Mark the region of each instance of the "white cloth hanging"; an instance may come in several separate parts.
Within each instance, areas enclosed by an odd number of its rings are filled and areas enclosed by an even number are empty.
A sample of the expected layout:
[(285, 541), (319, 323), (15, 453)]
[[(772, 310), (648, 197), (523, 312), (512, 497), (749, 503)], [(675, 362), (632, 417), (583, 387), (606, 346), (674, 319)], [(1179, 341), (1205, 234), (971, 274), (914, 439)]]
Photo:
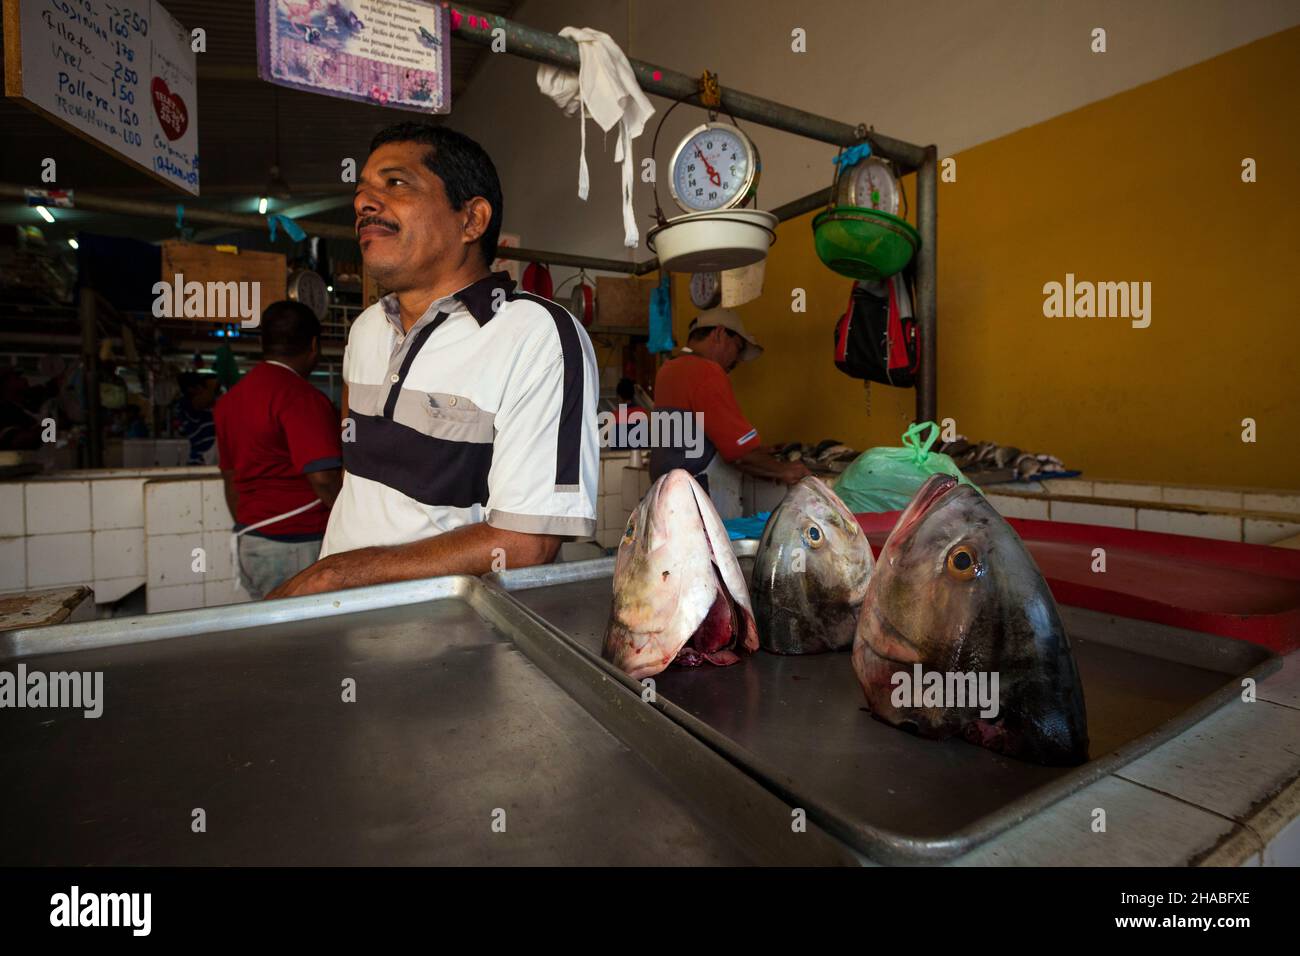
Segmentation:
[(578, 196), (585, 201), (589, 191), (589, 177), (585, 154), (585, 122), (588, 112), (605, 132), (618, 126), (614, 160), (622, 163), (622, 198), (626, 248), (636, 248), (640, 242), (632, 206), (634, 171), (631, 143), (643, 130), (655, 110), (640, 88), (626, 56), (607, 34), (593, 29), (565, 27), (558, 34), (578, 43), (580, 55), (580, 73), (545, 64), (538, 67), (537, 81), (540, 91), (552, 99), (568, 117), (579, 113), (581, 127)]

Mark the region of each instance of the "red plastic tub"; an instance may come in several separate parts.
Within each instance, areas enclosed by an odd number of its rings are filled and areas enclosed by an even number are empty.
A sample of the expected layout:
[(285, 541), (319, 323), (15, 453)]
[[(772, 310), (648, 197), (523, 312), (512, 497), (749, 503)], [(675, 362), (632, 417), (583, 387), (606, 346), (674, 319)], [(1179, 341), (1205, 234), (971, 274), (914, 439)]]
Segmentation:
[[(1052, 521), (1011, 518), (1007, 520), (1024, 541), (1059, 603), (1245, 640), (1285, 653), (1300, 648), (1300, 551), (1185, 536)], [(877, 554), (901, 512), (856, 515)], [(1106, 572), (1092, 572), (1094, 548), (1105, 549)]]

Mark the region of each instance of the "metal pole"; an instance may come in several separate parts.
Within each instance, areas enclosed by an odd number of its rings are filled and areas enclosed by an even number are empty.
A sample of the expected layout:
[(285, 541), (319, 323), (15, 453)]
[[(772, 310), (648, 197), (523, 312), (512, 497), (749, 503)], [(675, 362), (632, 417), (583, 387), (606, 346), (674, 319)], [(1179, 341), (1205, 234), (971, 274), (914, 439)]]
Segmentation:
[(937, 395), (937, 148), (933, 145), (926, 148), (924, 160), (917, 172), (918, 224), (921, 240), (917, 268), (917, 315), (921, 352), (916, 398), (916, 421), (938, 421)]
[(783, 222), (795, 218), (808, 212), (826, 207), (830, 201), (831, 193), (831, 187), (827, 186), (771, 210), (772, 214), (777, 216), (778, 220)]
[(636, 262), (573, 254), (515, 247), (498, 249), (499, 258), (515, 261), (536, 262), (557, 265), (631, 274), (637, 274), (639, 266)]
[[(926, 155), (923, 147), (870, 131), (863, 127), (840, 122), (724, 86), (721, 92), (722, 109), (738, 118), (838, 146), (852, 146), (866, 139), (871, 143), (873, 152), (901, 164), (906, 171), (919, 166)], [(457, 4), (454, 8), (462, 14), (461, 25), (452, 31), (454, 36), (477, 45), (491, 47), (493, 30), (500, 27), (504, 32), (506, 52), (523, 58), (576, 70), (581, 63), (578, 48), (574, 41), (495, 15)], [(642, 91), (674, 99), (685, 99), (698, 94), (698, 78), (638, 60), (628, 58)], [(476, 26), (469, 26), (469, 17), (475, 18)]]
[(79, 289), (79, 308), (81, 339), (81, 351), (83, 363), (83, 382), (85, 394), (85, 420), (87, 431), (87, 468), (103, 468), (103, 448), (99, 410), (98, 345), (96, 317), (97, 296), (94, 290), (84, 286)]
[[(175, 220), (177, 204), (133, 199), (121, 199), (110, 196), (77, 190), (74, 195), (74, 208), (125, 215)], [(187, 206), (185, 210), (185, 221), (196, 223), (229, 226), (239, 229), (260, 231), (268, 229), (266, 217), (253, 214), (230, 213)], [(303, 221), (298, 224), (307, 232), (320, 236), (356, 240), (354, 227), (341, 224)], [(13, 199), (26, 202), (23, 186), (0, 182), (0, 199)]]

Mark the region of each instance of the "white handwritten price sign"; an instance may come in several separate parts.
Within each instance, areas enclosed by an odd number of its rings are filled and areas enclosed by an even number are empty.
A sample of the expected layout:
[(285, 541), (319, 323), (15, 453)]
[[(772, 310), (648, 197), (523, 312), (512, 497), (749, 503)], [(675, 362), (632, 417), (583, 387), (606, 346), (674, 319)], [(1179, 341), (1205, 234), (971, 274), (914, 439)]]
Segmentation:
[(118, 155), (164, 183), (198, 196), (199, 170), (195, 60), (188, 32), (155, 0), (4, 0), (5, 93), (73, 132)]

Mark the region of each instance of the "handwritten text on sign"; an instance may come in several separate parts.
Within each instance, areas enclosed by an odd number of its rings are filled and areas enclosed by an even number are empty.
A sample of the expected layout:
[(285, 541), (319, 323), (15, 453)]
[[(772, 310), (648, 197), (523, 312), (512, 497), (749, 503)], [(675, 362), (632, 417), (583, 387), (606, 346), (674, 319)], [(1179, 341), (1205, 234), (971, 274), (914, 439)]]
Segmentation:
[(197, 195), (200, 189), (195, 83), (195, 58), (187, 32), (159, 3), (145, 0), (20, 0), (22, 97), (82, 133), (176, 187)]

